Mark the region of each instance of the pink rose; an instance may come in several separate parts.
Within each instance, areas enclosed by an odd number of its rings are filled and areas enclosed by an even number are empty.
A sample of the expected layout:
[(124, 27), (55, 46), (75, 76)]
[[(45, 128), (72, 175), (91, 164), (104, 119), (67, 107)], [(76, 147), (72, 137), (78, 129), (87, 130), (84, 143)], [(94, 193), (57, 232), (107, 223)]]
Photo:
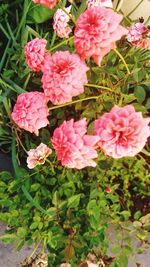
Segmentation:
[(45, 163), (46, 159), (52, 152), (52, 150), (46, 145), (42, 143), (38, 146), (38, 147), (34, 149), (30, 149), (28, 152), (27, 162), (29, 170), (30, 169), (31, 169), (37, 166), (37, 165), (41, 165), (41, 164), (43, 165)]
[(83, 59), (87, 59), (92, 57), (97, 64), (100, 65), (102, 58), (112, 49), (116, 48), (116, 41), (120, 40), (123, 35), (127, 34), (128, 31), (120, 25), (122, 19), (122, 15), (115, 13), (112, 9), (101, 7), (94, 7), (90, 8), (80, 15), (77, 21), (77, 24), (75, 30), (75, 41), (74, 41), (77, 52)]
[(100, 137), (98, 144), (100, 148), (102, 148), (106, 155), (110, 156), (114, 158), (121, 158), (127, 156), (134, 156), (142, 150), (150, 134), (150, 129), (148, 125), (150, 121), (150, 118), (143, 118), (141, 112), (136, 112), (132, 105), (128, 105), (123, 107), (114, 106), (110, 112), (103, 115), (97, 120), (95, 122), (94, 129), (94, 133)]
[[(56, 33), (58, 37), (63, 38), (68, 38), (70, 33), (72, 32), (72, 30), (68, 24), (68, 23), (70, 19), (68, 15), (61, 9), (57, 9), (56, 13), (54, 15), (54, 19), (53, 28)], [(65, 10), (69, 13), (70, 13), (71, 7), (70, 5), (67, 9), (66, 7)]]
[(40, 71), (42, 67), (44, 62), (44, 58), (46, 53), (46, 47), (47, 41), (44, 39), (43, 39), (36, 38), (31, 41), (27, 43), (24, 49), (25, 56), (27, 65), (34, 71)]
[(88, 8), (95, 7), (106, 7), (113, 8), (112, 0), (88, 0), (87, 3)]
[(51, 9), (54, 8), (58, 1), (59, 0), (31, 0), (35, 3), (40, 4), (46, 7)]
[(85, 62), (81, 60), (79, 56), (76, 54), (72, 54), (68, 51), (59, 51), (52, 55), (46, 55), (45, 60), (43, 68), (43, 74), (42, 79), (43, 87), (46, 98), (52, 102), (54, 104), (62, 104), (67, 102), (72, 101), (72, 97), (77, 96), (82, 93), (84, 92), (84, 84), (87, 83), (87, 79), (86, 72), (88, 71), (88, 67), (86, 66)]
[(86, 135), (87, 129), (86, 123), (86, 119), (83, 119), (76, 122), (72, 119), (69, 121), (64, 121), (62, 125), (60, 127), (56, 128), (53, 134), (53, 136), (51, 140), (54, 148), (56, 151), (57, 156), (63, 166), (70, 168), (82, 169), (83, 168), (89, 166), (95, 167), (96, 165), (95, 161), (93, 159), (97, 158), (98, 155), (96, 151), (94, 145), (98, 142), (99, 138), (98, 136), (94, 136)]
[(32, 92), (30, 92), (24, 93), (18, 96), (17, 101), (13, 109), (12, 116), (12, 118), (14, 121), (19, 127), (37, 135), (38, 135), (40, 127), (41, 128), (47, 126), (47, 124), (49, 124), (47, 117), (49, 113), (46, 100), (44, 94), (36, 91)]

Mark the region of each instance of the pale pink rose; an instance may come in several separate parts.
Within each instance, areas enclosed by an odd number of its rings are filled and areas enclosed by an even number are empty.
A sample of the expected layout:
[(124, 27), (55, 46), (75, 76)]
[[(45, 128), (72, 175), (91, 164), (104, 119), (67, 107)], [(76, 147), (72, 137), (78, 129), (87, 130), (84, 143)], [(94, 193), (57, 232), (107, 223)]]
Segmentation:
[(36, 38), (31, 41), (27, 43), (24, 49), (25, 56), (27, 65), (34, 71), (40, 71), (42, 67), (44, 62), (44, 58), (46, 53), (46, 47), (47, 41), (44, 39), (43, 39)]
[(106, 7), (113, 8), (112, 0), (87, 0), (87, 6), (88, 8), (97, 7)]
[(46, 98), (45, 98), (44, 94), (36, 91), (35, 92), (31, 92), (23, 93), (22, 94), (18, 96), (17, 101), (13, 109), (12, 116), (12, 118), (14, 121), (19, 127), (37, 135), (38, 135), (39, 131), (39, 129), (45, 127), (49, 122), (47, 118), (49, 114)]
[(56, 151), (57, 156), (63, 166), (70, 168), (82, 169), (83, 168), (89, 166), (95, 167), (96, 163), (93, 159), (97, 158), (98, 156), (94, 146), (98, 142), (99, 138), (98, 136), (94, 136), (86, 135), (87, 130), (87, 126), (86, 119), (83, 119), (76, 122), (72, 119), (69, 121), (64, 121), (62, 125), (58, 128), (56, 128), (51, 139), (53, 146)]
[(45, 163), (46, 159), (52, 152), (52, 150), (46, 145), (42, 143), (39, 146), (34, 149), (30, 149), (28, 152), (27, 163), (28, 168), (31, 169), (37, 166), (38, 165), (43, 165)]
[(31, 0), (35, 3), (40, 4), (46, 7), (51, 9), (54, 8), (58, 1), (59, 0)]
[(141, 40), (144, 32), (146, 31), (146, 25), (145, 27), (144, 23), (139, 22), (129, 28), (129, 31), (127, 35), (127, 39), (129, 42), (133, 42)]
[[(63, 38), (68, 38), (70, 33), (72, 32), (72, 30), (68, 24), (68, 23), (70, 19), (68, 15), (61, 9), (57, 9), (56, 13), (54, 15), (54, 19), (53, 28), (58, 37)], [(70, 13), (71, 7), (71, 6), (68, 7), (64, 9), (69, 13)]]
[(92, 57), (97, 64), (100, 65), (102, 58), (112, 49), (116, 48), (116, 41), (120, 40), (122, 36), (128, 33), (126, 29), (119, 24), (123, 18), (122, 15), (115, 13), (112, 9), (101, 7), (93, 7), (95, 8), (90, 8), (81, 14), (77, 21), (77, 25), (75, 29), (75, 41), (74, 41), (77, 52), (83, 59), (86, 59)]
[(88, 69), (84, 61), (83, 62), (77, 54), (72, 54), (68, 51), (59, 51), (52, 55), (48, 55), (45, 57), (45, 61), (44, 63), (42, 80), (44, 93), (48, 100), (49, 100), (54, 104), (62, 104), (71, 101), (73, 97), (83, 93), (84, 89), (84, 84), (87, 83), (87, 78), (86, 73)]
[(150, 121), (150, 118), (143, 118), (141, 112), (136, 112), (132, 105), (126, 105), (128, 106), (120, 107), (116, 106), (112, 108), (112, 110), (108, 113), (106, 113), (97, 120), (95, 122), (94, 133), (100, 137), (100, 141), (98, 143), (99, 147), (102, 148), (105, 154), (114, 158), (121, 158), (127, 156), (134, 156), (142, 150), (146, 143), (147, 139), (150, 134), (150, 129), (148, 125)]

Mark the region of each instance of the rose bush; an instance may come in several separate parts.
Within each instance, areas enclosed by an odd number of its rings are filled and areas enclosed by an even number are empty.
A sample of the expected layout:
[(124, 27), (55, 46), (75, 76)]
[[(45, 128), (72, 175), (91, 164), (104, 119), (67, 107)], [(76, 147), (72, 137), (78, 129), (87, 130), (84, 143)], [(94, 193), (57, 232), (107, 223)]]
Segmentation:
[[(0, 67), (1, 72), (0, 83), (1, 87), (0, 94), (0, 144), (2, 153), (11, 155), (14, 170), (11, 174), (5, 171), (0, 172), (0, 215), (3, 222), (9, 225), (9, 229), (0, 239), (5, 242), (16, 242), (18, 250), (25, 244), (35, 246), (33, 257), (29, 257), (21, 266), (27, 266), (34, 265), (41, 261), (46, 266), (96, 266), (127, 267), (129, 256), (142, 252), (142, 247), (135, 249), (132, 245), (133, 236), (142, 241), (143, 247), (147, 243), (147, 233), (149, 229), (148, 199), (149, 167), (149, 138), (150, 134), (149, 121), (150, 99), (149, 95), (150, 61), (150, 26), (139, 17), (135, 23), (127, 16), (123, 16), (119, 5), (114, 10), (112, 1), (51, 1), (21, 0), (11, 3), (0, 4), (0, 15), (2, 35), (2, 51)], [(113, 229), (116, 241), (112, 244), (109, 233)], [(16, 8), (18, 16), (9, 16), (12, 7)], [(37, 248), (41, 248), (42, 254), (35, 255)]]

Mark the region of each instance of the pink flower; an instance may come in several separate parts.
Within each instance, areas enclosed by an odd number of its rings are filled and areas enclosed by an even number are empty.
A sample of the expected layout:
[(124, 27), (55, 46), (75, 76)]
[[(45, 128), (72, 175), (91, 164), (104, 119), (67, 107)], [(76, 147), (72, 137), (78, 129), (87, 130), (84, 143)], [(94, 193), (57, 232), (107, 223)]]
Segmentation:
[(46, 55), (43, 70), (43, 75), (42, 79), (43, 87), (45, 95), (49, 101), (50, 100), (53, 104), (62, 104), (71, 101), (73, 97), (83, 93), (84, 89), (84, 84), (88, 82), (87, 81), (86, 73), (88, 69), (86, 65), (80, 58), (77, 54), (72, 54), (68, 51), (59, 51), (52, 55)]
[(31, 0), (35, 3), (40, 4), (46, 7), (51, 9), (54, 8), (55, 5), (57, 4), (58, 0)]
[(106, 8), (102, 7), (93, 7), (95, 8), (90, 8), (80, 15), (77, 21), (77, 25), (75, 31), (75, 46), (79, 55), (84, 59), (92, 57), (97, 64), (100, 65), (102, 59), (110, 50), (115, 48), (116, 46), (115, 42), (128, 32), (125, 28), (120, 25), (119, 24), (122, 19), (122, 15), (117, 14), (111, 9)]
[(121, 158), (127, 156), (134, 156), (142, 150), (146, 143), (147, 139), (150, 134), (150, 130), (148, 126), (149, 122), (150, 122), (150, 118), (143, 118), (141, 112), (136, 112), (132, 105), (128, 105), (121, 108), (117, 106), (113, 107), (109, 113), (106, 113), (97, 120), (95, 122), (94, 133), (100, 137), (100, 141), (98, 143), (99, 147), (103, 149), (106, 155), (110, 156), (114, 158)]
[(138, 41), (142, 39), (142, 36), (146, 29), (146, 25), (145, 27), (144, 23), (139, 22), (129, 28), (129, 31), (127, 35), (127, 39), (129, 42), (133, 42)]
[(24, 49), (25, 56), (26, 58), (26, 62), (29, 67), (30, 68), (34, 71), (40, 71), (42, 67), (44, 62), (44, 58), (46, 53), (46, 47), (47, 41), (44, 39), (43, 39), (36, 38), (29, 42), (28, 42)]
[(145, 38), (145, 40), (143, 37), (143, 39), (136, 42), (132, 43), (133, 47), (138, 48), (149, 50), (150, 50), (150, 39), (149, 38)]
[(112, 191), (110, 187), (106, 187), (104, 191), (107, 193), (111, 193)]
[(64, 121), (62, 125), (58, 128), (56, 128), (53, 134), (53, 136), (51, 140), (54, 148), (55, 148), (58, 159), (59, 160), (60, 160), (62, 165), (71, 168), (81, 169), (85, 167), (90, 166), (94, 167), (97, 165), (96, 164), (93, 159), (97, 158), (98, 155), (94, 147), (97, 142), (98, 142), (99, 138), (98, 136), (94, 136), (86, 135), (87, 130), (86, 119), (83, 119), (76, 122), (72, 119), (69, 121)]
[(88, 8), (97, 7), (106, 7), (113, 8), (112, 0), (87, 0), (87, 4)]
[[(58, 36), (58, 37), (63, 38), (67, 38), (69, 37), (69, 33), (73, 32), (71, 31), (73, 30), (69, 27), (68, 23), (70, 19), (68, 15), (61, 9), (57, 9), (56, 13), (54, 15), (54, 19), (53, 28), (54, 30)], [(69, 13), (70, 13), (71, 7), (70, 5), (67, 9), (66, 7), (65, 10)]]
[(41, 165), (41, 164), (43, 165), (45, 163), (46, 159), (52, 152), (52, 150), (46, 145), (42, 143), (38, 146), (38, 147), (34, 149), (30, 149), (28, 152), (27, 162), (29, 170), (30, 169), (31, 169), (37, 166), (37, 165)]
[(17, 101), (14, 107), (12, 114), (12, 118), (14, 121), (19, 127), (37, 135), (38, 135), (39, 131), (39, 129), (46, 126), (49, 122), (47, 118), (49, 112), (48, 111), (47, 103), (44, 94), (36, 91), (34, 92), (30, 92), (24, 93), (18, 96)]

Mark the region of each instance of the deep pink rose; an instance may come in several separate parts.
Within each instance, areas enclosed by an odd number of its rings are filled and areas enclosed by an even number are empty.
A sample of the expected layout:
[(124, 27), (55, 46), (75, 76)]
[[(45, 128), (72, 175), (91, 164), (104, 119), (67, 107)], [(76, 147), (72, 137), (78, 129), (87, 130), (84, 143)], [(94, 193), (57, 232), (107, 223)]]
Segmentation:
[(62, 104), (67, 102), (72, 101), (72, 97), (76, 96), (84, 92), (84, 84), (87, 83), (87, 78), (86, 73), (88, 69), (84, 61), (80, 59), (80, 57), (76, 54), (72, 54), (68, 51), (59, 51), (52, 55), (47, 55), (45, 58), (44, 66), (42, 70), (43, 70), (43, 74), (42, 78), (43, 88), (46, 98), (52, 102), (54, 104)]
[(46, 53), (46, 47), (47, 41), (44, 39), (43, 39), (36, 38), (31, 41), (27, 43), (24, 49), (25, 56), (27, 65), (34, 71), (40, 71), (42, 67), (44, 62), (44, 58)]
[(62, 125), (60, 127), (56, 128), (53, 134), (53, 136), (51, 140), (54, 148), (56, 151), (57, 156), (63, 166), (70, 168), (82, 169), (83, 168), (89, 166), (95, 167), (96, 165), (95, 161), (93, 159), (97, 158), (98, 155), (95, 149), (95, 144), (98, 142), (99, 138), (98, 136), (91, 136), (86, 134), (87, 130), (86, 119), (83, 119), (76, 122), (72, 119), (69, 121), (64, 121)]
[(14, 121), (19, 127), (37, 135), (38, 135), (39, 131), (39, 129), (45, 127), (49, 122), (47, 118), (49, 112), (48, 111), (47, 103), (44, 94), (36, 91), (34, 92), (30, 92), (24, 93), (18, 96), (17, 101), (14, 107), (12, 114), (12, 118)]
[(127, 34), (128, 31), (120, 25), (122, 19), (122, 15), (118, 14), (111, 9), (102, 7), (94, 7), (90, 8), (80, 15), (77, 21), (77, 24), (75, 30), (75, 39), (74, 41), (77, 52), (83, 59), (87, 59), (92, 57), (97, 64), (100, 65), (102, 58), (112, 49), (116, 48), (116, 41), (120, 40), (123, 35)]
[(128, 105), (123, 107), (114, 106), (110, 112), (103, 115), (97, 120), (95, 122), (94, 133), (100, 137), (100, 141), (98, 143), (99, 147), (103, 149), (106, 155), (110, 156), (114, 158), (121, 158), (127, 156), (134, 156), (142, 150), (146, 143), (147, 139), (150, 134), (150, 129), (148, 125), (150, 121), (150, 118), (143, 118), (141, 112), (136, 112), (132, 105)]
[(35, 3), (40, 4), (46, 7), (51, 9), (54, 8), (58, 1), (59, 0), (31, 0)]

